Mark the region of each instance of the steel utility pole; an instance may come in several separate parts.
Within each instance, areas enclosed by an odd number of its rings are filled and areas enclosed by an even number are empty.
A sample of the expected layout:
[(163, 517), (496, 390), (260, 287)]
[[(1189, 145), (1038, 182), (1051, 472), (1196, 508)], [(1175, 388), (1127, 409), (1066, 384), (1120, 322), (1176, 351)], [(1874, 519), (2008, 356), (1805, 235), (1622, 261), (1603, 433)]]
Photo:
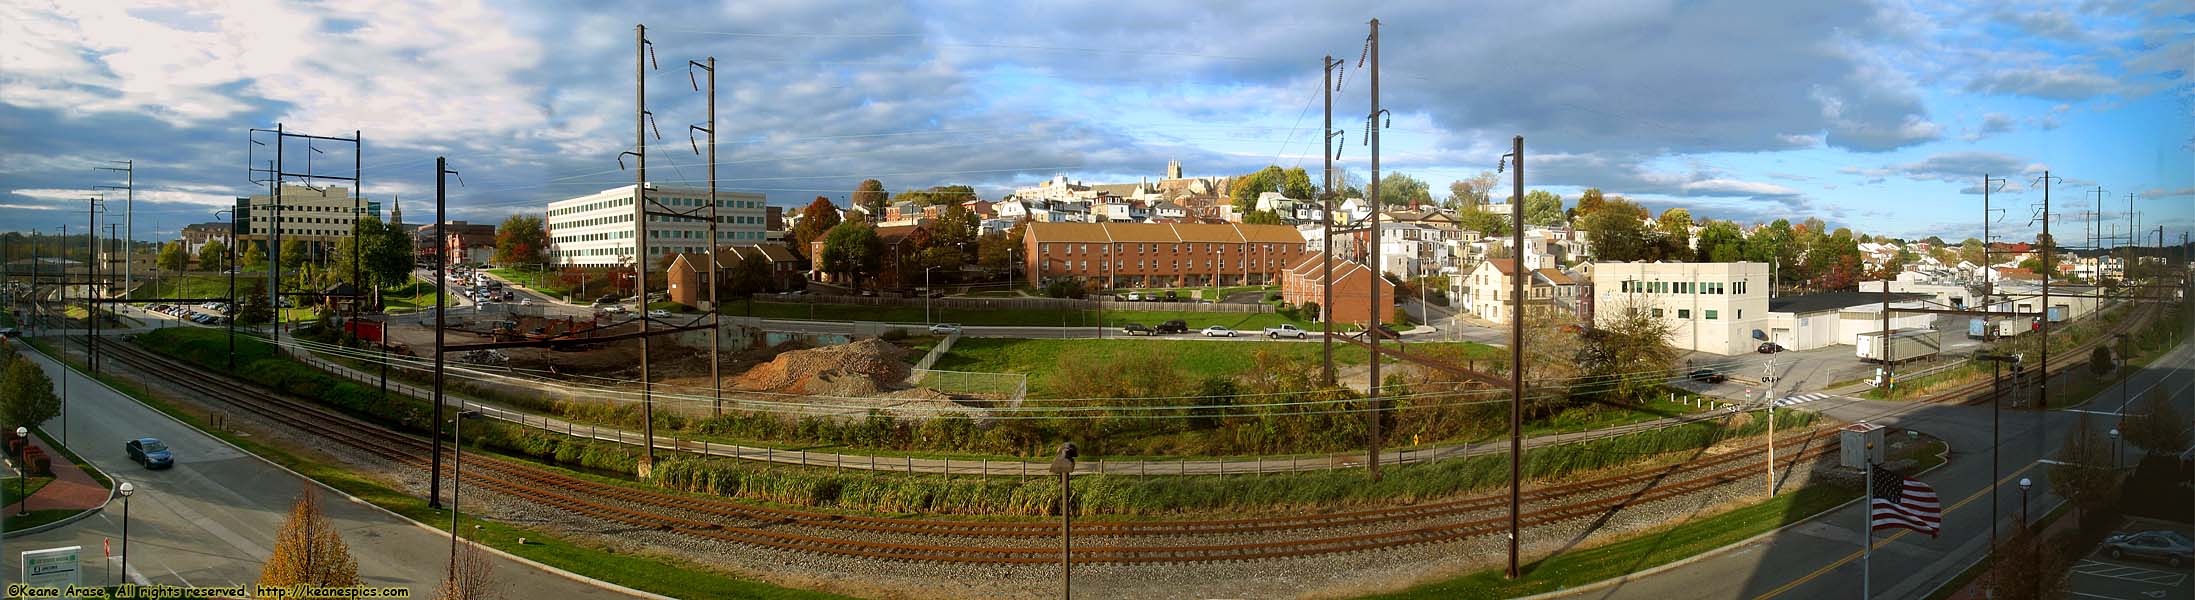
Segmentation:
[(1777, 399), (1775, 395), (1775, 384), (1778, 378), (1774, 370), (1774, 353), (1770, 355), (1764, 366), (1763, 382), (1766, 386), (1763, 395), (1767, 425), (1767, 468), (1766, 495), (1772, 499), (1775, 494), (1775, 477), (1774, 473), (1775, 459), (1774, 451), (1776, 438), (1774, 430), (1775, 416), (1774, 410)]
[(1370, 63), (1370, 108), (1366, 128), (1370, 157), (1371, 178), (1368, 195), (1372, 205), (1368, 224), (1368, 254), (1373, 280), (1368, 283), (1368, 321), (1365, 334), (1370, 347), (1369, 385), (1370, 407), (1367, 439), (1368, 451), (1368, 473), (1373, 481), (1381, 479), (1380, 460), (1383, 413), (1380, 344), (1384, 331), (1381, 327), (1385, 316), (1381, 314), (1378, 286), (1384, 277), (1380, 260), (1379, 219), (1382, 207), (1379, 198), (1380, 138), (1377, 124), (1383, 110), (1379, 101), (1379, 19), (1371, 19), (1367, 50)]
[(1334, 71), (1344, 63), (1327, 54), (1322, 61), (1326, 79), (1323, 85), (1325, 122), (1322, 155), (1324, 169), (1321, 190), (1322, 198), (1321, 284), (1323, 297), (1319, 318), (1322, 328), (1323, 381), (1329, 386), (1335, 385), (1336, 377), (1333, 361), (1332, 317), (1334, 313), (1332, 275), (1333, 249), (1332, 239), (1336, 192), (1334, 184), (1333, 162), (1339, 153), (1332, 148), (1336, 133), (1332, 124), (1333, 92), (1338, 86)]
[(99, 170), (124, 172), (127, 181), (123, 187), (125, 194), (125, 217), (123, 243), (123, 251), (126, 260), (123, 264), (125, 294), (133, 288), (133, 265), (126, 259), (132, 252), (131, 246), (135, 240), (134, 234), (134, 159), (119, 161), (109, 161), (107, 162), (125, 165), (121, 167), (95, 167)]
[(705, 64), (689, 60), (689, 82), (699, 88), (693, 80), (691, 68), (698, 67), (707, 71), (707, 127), (690, 126), (689, 136), (691, 141), (691, 129), (698, 129), (708, 134), (707, 167), (709, 183), (708, 197), (709, 277), (709, 299), (712, 320), (710, 358), (710, 374), (714, 394), (713, 415), (721, 418), (723, 395), (720, 354), (722, 306), (719, 299), (720, 269), (718, 254), (722, 242), (718, 232), (719, 221), (717, 191), (716, 126), (716, 59), (711, 55)]
[(87, 249), (89, 253), (87, 263), (86, 291), (87, 325), (85, 341), (86, 349), (86, 362), (95, 378), (99, 373), (97, 341), (99, 314), (98, 300), (105, 295), (99, 289), (98, 281), (100, 256), (97, 215), (102, 207), (102, 199), (95, 197), (89, 197), (87, 207)]
[(655, 457), (653, 438), (652, 393), (649, 369), (650, 353), (647, 279), (651, 248), (649, 242), (650, 198), (646, 176), (646, 132), (651, 115), (645, 104), (645, 76), (651, 62), (645, 24), (636, 24), (635, 118), (636, 149), (627, 153), (636, 156), (636, 181), (634, 189), (635, 263), (635, 302), (641, 315), (639, 319), (640, 367), (639, 373), (644, 424), (644, 454), (637, 470), (641, 478), (650, 478)]
[(2049, 334), (2051, 318), (2050, 280), (2055, 270), (2055, 241), (2050, 232), (2050, 197), (2052, 178), (2047, 168), (2039, 179), (2044, 191), (2042, 208), (2041, 233), (2044, 272), (2042, 276), (2041, 312), (2039, 354), (2040, 384), (2038, 392), (2037, 408), (2048, 410), (2049, 375)]
[[(430, 485), (428, 504), (429, 508), (441, 508), (439, 498), (442, 438), (438, 433), (444, 417), (444, 378), (446, 359), (444, 355), (448, 281), (446, 252), (438, 251), (435, 255), (435, 282), (437, 293), (434, 334), (433, 416)], [(438, 241), (446, 240), (446, 175), (450, 174), (445, 157), (436, 157), (436, 209), (435, 236)]]
[(1519, 508), (1521, 500), (1521, 410), (1525, 364), (1523, 356), (1526, 279), (1530, 273), (1522, 261), (1525, 223), (1522, 203), (1525, 196), (1523, 184), (1525, 161), (1523, 136), (1514, 136), (1511, 158), (1514, 162), (1513, 180), (1512, 215), (1513, 239), (1512, 262), (1514, 269), (1512, 291), (1511, 372), (1512, 400), (1510, 410), (1510, 456), (1509, 533), (1507, 541), (1508, 559), (1505, 577), (1513, 580), (1519, 576)]

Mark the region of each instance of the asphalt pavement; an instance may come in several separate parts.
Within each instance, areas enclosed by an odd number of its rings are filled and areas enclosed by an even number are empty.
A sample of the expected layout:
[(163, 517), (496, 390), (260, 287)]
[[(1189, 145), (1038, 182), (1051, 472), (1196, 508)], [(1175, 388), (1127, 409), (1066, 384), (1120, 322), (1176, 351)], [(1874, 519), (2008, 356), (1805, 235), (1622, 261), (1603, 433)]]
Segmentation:
[[(2118, 386), (2103, 391), (2084, 407), (2046, 411), (2008, 410), (2001, 412), (2000, 468), (1992, 469), (1992, 412), (1988, 406), (1955, 406), (1835, 398), (1816, 401), (1814, 409), (1834, 418), (1915, 429), (1945, 439), (1952, 449), (1949, 463), (1918, 478), (1932, 484), (1943, 498), (1943, 535), (1933, 538), (1907, 532), (1875, 534), (1872, 561), (1861, 561), (1863, 507), (1855, 502), (1722, 552), (1611, 587), (1583, 593), (1578, 597), (1663, 599), (1672, 598), (1919, 598), (1947, 582), (1987, 553), (1992, 522), (1990, 489), (1996, 487), (1996, 521), (2007, 531), (2021, 519), (2022, 496), (2015, 484), (2022, 476), (2035, 482), (2028, 502), (2037, 517), (2062, 502), (2049, 488), (2047, 467), (2036, 461), (2054, 456), (2065, 437), (2079, 430), (2084, 414), (2091, 435), (2103, 436), (2123, 407)], [(2130, 397), (2139, 398), (2144, 390), (2161, 384), (2184, 412), (2195, 394), (2195, 346), (2181, 345), (2129, 379)], [(1861, 591), (1864, 564), (1870, 565), (1865, 592)], [(2129, 462), (2138, 453), (2128, 448)]]
[[(68, 435), (76, 452), (114, 477), (137, 486), (129, 507), (128, 582), (208, 586), (249, 584), (255, 580), (294, 499), (310, 484), (323, 496), (325, 513), (342, 535), (366, 585), (409, 587), (416, 598), (431, 594), (445, 570), (449, 535), (432, 530), (375, 507), (352, 500), (173, 420), (87, 378), (71, 374), (68, 389)], [(20, 551), (80, 545), (84, 584), (99, 584), (107, 566), (100, 556), (103, 543), (111, 540), (117, 556), (122, 552), (123, 501), (119, 497), (97, 515), (51, 531), (10, 539), (0, 578), (20, 580)], [(572, 579), (541, 568), (491, 554), (497, 586), (510, 598), (628, 598), (632, 596)], [(149, 471), (128, 460), (121, 449), (126, 439), (152, 436), (168, 443), (178, 460), (172, 469)], [(23, 353), (56, 378), (63, 376), (59, 364), (34, 352)], [(59, 439), (62, 425), (58, 418), (43, 425)], [(118, 568), (112, 577), (119, 582), (125, 576)]]

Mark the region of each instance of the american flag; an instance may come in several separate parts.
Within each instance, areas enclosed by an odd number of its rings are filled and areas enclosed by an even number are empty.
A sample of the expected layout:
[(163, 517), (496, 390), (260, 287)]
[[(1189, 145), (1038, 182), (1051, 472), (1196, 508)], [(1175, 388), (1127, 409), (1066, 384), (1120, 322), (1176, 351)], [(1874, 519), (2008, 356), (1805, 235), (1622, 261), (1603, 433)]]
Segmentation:
[(1931, 485), (1877, 466), (1871, 484), (1871, 527), (1875, 530), (1902, 528), (1936, 536), (1940, 528), (1940, 508), (1938, 495)]

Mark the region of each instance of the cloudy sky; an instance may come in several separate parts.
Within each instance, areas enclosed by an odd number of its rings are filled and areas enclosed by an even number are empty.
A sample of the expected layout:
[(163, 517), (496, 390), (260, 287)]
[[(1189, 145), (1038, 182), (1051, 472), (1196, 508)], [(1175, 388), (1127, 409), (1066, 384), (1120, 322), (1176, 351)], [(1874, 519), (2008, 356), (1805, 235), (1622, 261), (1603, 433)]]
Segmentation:
[(1749, 0), (1553, 2), (875, 2), (740, 0), (711, 5), (683, 2), (51, 2), (0, 0), (0, 230), (82, 224), (84, 197), (120, 178), (94, 167), (135, 160), (139, 238), (164, 237), (254, 189), (245, 164), (274, 157), (248, 141), (247, 129), (275, 127), (322, 136), (364, 136), (363, 158), (341, 143), (284, 148), (285, 169), (345, 176), (360, 162), (368, 197), (399, 200), (412, 223), (431, 220), (434, 156), (446, 155), (465, 181), (450, 192), (451, 218), (484, 221), (632, 181), (616, 158), (634, 145), (634, 24), (648, 24), (657, 68), (647, 72), (651, 180), (701, 184), (706, 175), (686, 128), (707, 118), (686, 61), (717, 58), (721, 187), (765, 192), (777, 206), (845, 195), (861, 178), (876, 177), (894, 190), (950, 183), (974, 184), (991, 196), (1059, 174), (1095, 183), (1159, 176), (1171, 158), (1193, 175), (1234, 175), (1269, 164), (1319, 168), (1321, 56), (1347, 61), (1334, 103), (1342, 167), (1363, 178), (1371, 70), (1359, 66), (1370, 18), (1382, 19), (1381, 99), (1393, 116), (1383, 131), (1383, 168), (1445, 185), (1493, 167), (1514, 134), (1527, 137), (1527, 185), (1574, 197), (1586, 187), (1739, 222), (1811, 216), (1889, 236), (1970, 236), (1982, 227), (1981, 175), (2004, 176), (1996, 225), (2017, 235), (2030, 229), (2043, 168), (2061, 179), (2052, 193), (2061, 238), (2073, 244), (2101, 185), (2107, 219), (2124, 220), (2129, 193), (2147, 228), (2195, 229), (2195, 5), (2173, 0), (2051, 3)]

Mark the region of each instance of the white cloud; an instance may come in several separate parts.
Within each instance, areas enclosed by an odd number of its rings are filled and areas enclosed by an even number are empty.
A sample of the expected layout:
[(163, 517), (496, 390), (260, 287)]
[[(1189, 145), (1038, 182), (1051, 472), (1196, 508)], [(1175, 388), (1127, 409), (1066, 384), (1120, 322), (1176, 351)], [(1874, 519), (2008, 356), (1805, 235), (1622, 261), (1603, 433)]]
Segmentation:
[(1794, 189), (1774, 184), (1721, 178), (1684, 183), (1682, 187), (1686, 192), (1707, 195), (1783, 196), (1793, 196), (1799, 193)]

